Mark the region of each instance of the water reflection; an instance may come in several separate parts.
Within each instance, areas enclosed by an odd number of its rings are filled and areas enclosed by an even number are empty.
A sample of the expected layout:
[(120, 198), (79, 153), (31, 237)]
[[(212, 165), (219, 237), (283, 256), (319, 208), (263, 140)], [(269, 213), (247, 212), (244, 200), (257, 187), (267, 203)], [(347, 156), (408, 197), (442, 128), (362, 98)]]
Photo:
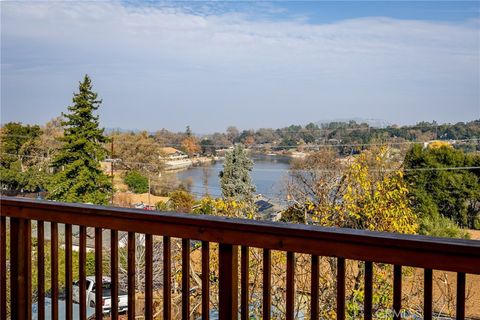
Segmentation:
[[(257, 189), (257, 194), (261, 194), (271, 199), (284, 199), (283, 182), (286, 176), (291, 160), (289, 157), (272, 155), (253, 155), (254, 167), (251, 176), (254, 183)], [(221, 191), (219, 181), (219, 174), (223, 167), (223, 161), (218, 161), (210, 165), (193, 167), (176, 173), (177, 178), (186, 184), (190, 184), (192, 193), (199, 197), (204, 196), (207, 192), (214, 197), (221, 197)]]

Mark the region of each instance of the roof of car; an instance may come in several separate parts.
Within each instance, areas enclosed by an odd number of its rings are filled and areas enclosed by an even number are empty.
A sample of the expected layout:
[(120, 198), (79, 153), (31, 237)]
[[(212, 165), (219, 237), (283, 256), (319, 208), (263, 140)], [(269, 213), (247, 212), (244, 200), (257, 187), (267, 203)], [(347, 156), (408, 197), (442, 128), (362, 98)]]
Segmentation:
[[(107, 276), (103, 276), (102, 279), (103, 282), (110, 282), (111, 280), (111, 278)], [(91, 281), (95, 282), (95, 276), (87, 276), (86, 279)]]

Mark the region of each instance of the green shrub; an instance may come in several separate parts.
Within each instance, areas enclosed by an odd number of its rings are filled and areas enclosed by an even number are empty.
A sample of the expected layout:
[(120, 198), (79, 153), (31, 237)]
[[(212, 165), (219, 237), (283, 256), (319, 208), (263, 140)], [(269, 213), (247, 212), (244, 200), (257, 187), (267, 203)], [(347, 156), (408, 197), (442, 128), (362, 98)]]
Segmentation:
[(124, 182), (129, 188), (132, 192), (137, 193), (144, 193), (148, 192), (148, 178), (143, 175), (139, 172), (135, 170), (131, 170), (126, 174), (124, 178)]
[(469, 236), (468, 232), (458, 226), (455, 222), (450, 219), (439, 214), (432, 216), (425, 216), (421, 218), (420, 229), (420, 233), (426, 235), (438, 237), (457, 238), (464, 238), (468, 240)]
[(170, 200), (167, 203), (159, 202), (155, 204), (156, 210), (163, 211), (172, 211), (186, 213), (191, 213), (194, 205), (195, 205), (195, 198), (192, 194), (187, 191), (180, 189), (174, 191), (169, 193)]
[(294, 205), (289, 207), (284, 211), (282, 212), (280, 221), (284, 222), (299, 223), (305, 223), (305, 211), (308, 209), (304, 206), (296, 205)]
[(192, 208), (195, 202), (195, 198), (193, 195), (186, 191), (182, 190), (176, 190), (178, 191), (171, 192), (169, 196), (170, 196), (170, 200), (169, 203), (172, 208), (174, 211), (188, 213), (192, 211)]

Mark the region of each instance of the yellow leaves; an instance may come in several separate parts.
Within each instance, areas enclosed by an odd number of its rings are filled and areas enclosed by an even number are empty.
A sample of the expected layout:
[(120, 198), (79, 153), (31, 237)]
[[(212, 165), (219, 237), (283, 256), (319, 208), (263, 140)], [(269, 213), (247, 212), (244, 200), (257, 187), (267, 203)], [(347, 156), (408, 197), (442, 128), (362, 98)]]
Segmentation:
[(345, 187), (340, 201), (329, 208), (316, 208), (315, 214), (319, 224), (383, 231), (405, 233), (414, 233), (418, 230), (417, 218), (410, 207), (407, 186), (403, 179), (402, 171), (388, 171), (383, 169), (388, 168), (387, 149), (383, 147), (360, 154), (347, 169), (344, 175)]
[(255, 211), (255, 206), (249, 203), (244, 201), (234, 200), (230, 200), (219, 198), (215, 199), (207, 197), (200, 200), (199, 206), (195, 209), (195, 213), (203, 214), (207, 214), (219, 216), (241, 217), (245, 218), (253, 219)]
[(328, 311), (326, 315), (328, 318), (329, 319), (336, 319), (337, 317), (336, 311), (332, 309)]
[(315, 207), (314, 203), (309, 201), (308, 203), (307, 201), (307, 209), (308, 211), (312, 211), (316, 208)]
[(450, 143), (444, 141), (440, 141), (436, 140), (438, 141), (434, 141), (428, 144), (428, 148), (431, 149), (439, 149), (443, 147), (448, 148), (453, 148)]
[(182, 147), (185, 151), (187, 154), (191, 155), (195, 153), (198, 153), (201, 149), (196, 138), (194, 137), (186, 137), (182, 142)]

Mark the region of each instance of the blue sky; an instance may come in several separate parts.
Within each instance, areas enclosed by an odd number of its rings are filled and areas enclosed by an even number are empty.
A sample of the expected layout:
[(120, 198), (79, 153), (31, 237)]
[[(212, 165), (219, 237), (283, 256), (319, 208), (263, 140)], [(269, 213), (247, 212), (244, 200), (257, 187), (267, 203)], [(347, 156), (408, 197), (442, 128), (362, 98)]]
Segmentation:
[(18, 121), (29, 123), (43, 123), (65, 111), (80, 79), (88, 72), (104, 102), (100, 112), (102, 126), (154, 130), (162, 128), (182, 130), (189, 124), (195, 132), (223, 131), (230, 124), (243, 128), (276, 127), (328, 119), (351, 118), (383, 119), (391, 123), (408, 124), (423, 120), (446, 122), (468, 121), (480, 117), (480, 1), (352, 1), (204, 2), (82, 2), (2, 1), (1, 5), (2, 25), (1, 36), (1, 122)]
[(380, 17), (389, 17), (399, 19), (414, 19), (436, 21), (462, 22), (468, 19), (479, 18), (479, 1), (411, 1), (397, 0), (375, 1), (348, 1), (338, 0), (336, 1), (213, 1), (209, 2), (203, 1), (159, 2), (153, 1), (149, 2), (127, 1), (122, 2), (127, 6), (141, 6), (183, 8), (194, 14), (205, 15), (213, 13), (219, 14), (241, 12), (247, 13), (254, 18), (267, 18), (273, 20), (304, 19), (307, 23), (329, 23), (341, 20), (375, 16)]

